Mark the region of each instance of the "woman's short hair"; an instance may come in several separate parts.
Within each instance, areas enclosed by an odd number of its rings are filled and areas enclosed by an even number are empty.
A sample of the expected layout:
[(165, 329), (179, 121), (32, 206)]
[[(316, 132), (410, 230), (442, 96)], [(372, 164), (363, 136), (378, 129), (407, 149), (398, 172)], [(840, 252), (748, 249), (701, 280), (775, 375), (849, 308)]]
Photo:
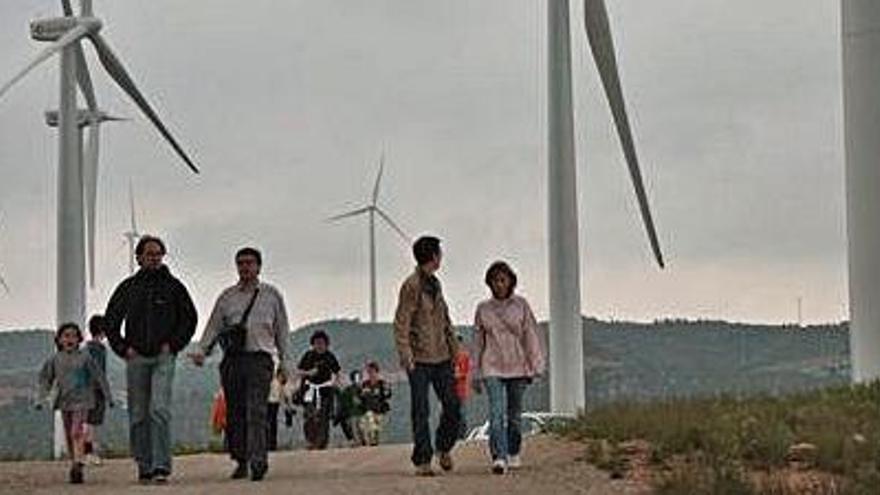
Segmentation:
[(484, 282), (492, 289), (491, 281), (499, 274), (505, 274), (511, 281), (510, 289), (511, 293), (515, 288), (517, 284), (517, 276), (510, 266), (505, 261), (496, 261), (491, 264), (487, 270), (485, 275)]
[(330, 341), (328, 334), (322, 330), (318, 330), (313, 333), (310, 337), (309, 341), (310, 345), (314, 345), (317, 340), (322, 339), (329, 347)]

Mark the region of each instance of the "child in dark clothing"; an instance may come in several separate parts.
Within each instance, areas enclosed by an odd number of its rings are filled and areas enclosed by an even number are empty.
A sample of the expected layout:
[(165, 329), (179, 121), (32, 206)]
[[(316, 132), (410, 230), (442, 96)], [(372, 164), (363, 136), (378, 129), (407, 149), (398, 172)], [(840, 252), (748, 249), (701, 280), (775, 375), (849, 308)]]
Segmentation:
[(387, 384), (380, 376), (378, 363), (371, 362), (366, 366), (367, 378), (361, 385), (360, 396), (364, 413), (361, 417), (360, 428), (364, 437), (365, 445), (374, 446), (379, 445), (379, 438), (383, 427), (384, 417), (390, 410), (389, 400), (391, 396), (391, 391)]
[(71, 464), (69, 479), (70, 483), (78, 484), (83, 482), (84, 431), (88, 413), (95, 405), (95, 390), (100, 389), (109, 404), (111, 400), (109, 386), (103, 373), (88, 353), (79, 348), (83, 338), (81, 329), (75, 323), (64, 323), (57, 329), (55, 340), (57, 352), (44, 363), (39, 375), (40, 397), (37, 407), (41, 408), (43, 402), (48, 396), (53, 387), (57, 390), (57, 396), (52, 407), (61, 411), (68, 450), (70, 454)]
[(338, 360), (329, 349), (329, 337), (325, 332), (318, 330), (310, 338), (311, 349), (305, 353), (298, 364), (298, 373), (304, 377), (302, 385), (303, 391), (304, 419), (303, 428), (308, 450), (319, 450), (326, 449), (329, 439), (329, 431), (330, 421), (334, 408), (333, 402), (338, 381), (338, 374), (341, 370)]
[[(103, 424), (106, 407), (106, 399), (99, 387), (95, 392), (95, 406), (88, 413), (86, 423), (86, 430), (84, 450), (87, 462), (94, 465), (101, 465), (101, 459), (98, 453), (98, 427)], [(107, 348), (105, 344), (106, 336), (104, 330), (104, 319), (103, 315), (96, 314), (89, 319), (88, 328), (91, 338), (85, 345), (86, 350), (102, 373), (106, 377)]]

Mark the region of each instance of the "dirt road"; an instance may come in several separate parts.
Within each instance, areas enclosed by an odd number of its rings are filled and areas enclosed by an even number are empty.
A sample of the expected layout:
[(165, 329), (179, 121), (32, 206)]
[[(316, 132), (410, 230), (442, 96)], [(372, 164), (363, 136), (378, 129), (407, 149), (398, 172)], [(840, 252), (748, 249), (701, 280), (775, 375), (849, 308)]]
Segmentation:
[(464, 445), (455, 449), (456, 469), (451, 473), (429, 478), (414, 478), (408, 458), (410, 447), (405, 445), (384, 446), (376, 448), (340, 449), (319, 452), (284, 452), (271, 454), (269, 475), (261, 482), (227, 479), (233, 465), (225, 456), (213, 454), (186, 456), (175, 459), (174, 474), (167, 486), (140, 486), (134, 480), (134, 464), (127, 459), (105, 461), (104, 466), (89, 468), (86, 473), (86, 485), (78, 486), (66, 484), (66, 464), (50, 462), (13, 462), (0, 464), (0, 494), (42, 494), (49, 495), (78, 494), (100, 495), (172, 493), (176, 495), (240, 495), (244, 493), (287, 495), (301, 493), (341, 495), (372, 494), (435, 494), (482, 495), (497, 493), (506, 495), (527, 494), (645, 494), (644, 488), (625, 481), (610, 481), (607, 475), (582, 461), (583, 446), (548, 437), (532, 437), (527, 441), (524, 451), (525, 466), (519, 471), (502, 476), (489, 475), (484, 443)]

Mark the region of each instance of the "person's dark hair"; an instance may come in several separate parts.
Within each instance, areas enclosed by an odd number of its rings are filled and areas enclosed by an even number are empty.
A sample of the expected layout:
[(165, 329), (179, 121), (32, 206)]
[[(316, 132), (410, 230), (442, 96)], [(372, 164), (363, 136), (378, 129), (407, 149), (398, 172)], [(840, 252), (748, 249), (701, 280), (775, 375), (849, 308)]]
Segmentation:
[(489, 288), (492, 289), (491, 281), (499, 274), (503, 273), (509, 277), (511, 282), (509, 293), (512, 294), (517, 284), (517, 277), (515, 273), (507, 263), (503, 261), (496, 261), (490, 265), (485, 275), (484, 281)]
[(421, 265), (425, 264), (433, 260), (435, 256), (441, 254), (440, 243), (440, 239), (432, 236), (423, 236), (415, 241), (412, 248), (413, 254), (418, 264)]
[(366, 368), (371, 369), (379, 373), (380, 369), (378, 362), (374, 361), (371, 361), (367, 363)]
[(83, 340), (83, 334), (81, 328), (76, 323), (70, 322), (65, 322), (60, 325), (56, 331), (55, 337), (54, 339), (57, 349), (61, 351), (61, 346), (60, 339), (63, 332), (68, 329), (75, 329), (78, 335), (78, 340), (80, 344)]
[(142, 235), (138, 241), (135, 248), (135, 254), (140, 257), (144, 252), (147, 243), (153, 242), (159, 245), (162, 254), (165, 255), (167, 252), (166, 247), (163, 241), (158, 237), (150, 235)]
[(259, 266), (263, 265), (262, 264), (262, 256), (260, 251), (255, 248), (251, 247), (243, 247), (236, 252), (234, 259), (237, 261), (240, 257), (245, 256), (251, 256), (255, 257)]
[(95, 314), (89, 319), (88, 324), (88, 331), (92, 336), (103, 335), (106, 333), (105, 326), (106, 319), (103, 315), (99, 314)]
[(329, 347), (330, 341), (328, 334), (322, 330), (319, 330), (314, 332), (311, 336), (309, 340), (310, 345), (314, 345), (317, 340), (322, 339)]

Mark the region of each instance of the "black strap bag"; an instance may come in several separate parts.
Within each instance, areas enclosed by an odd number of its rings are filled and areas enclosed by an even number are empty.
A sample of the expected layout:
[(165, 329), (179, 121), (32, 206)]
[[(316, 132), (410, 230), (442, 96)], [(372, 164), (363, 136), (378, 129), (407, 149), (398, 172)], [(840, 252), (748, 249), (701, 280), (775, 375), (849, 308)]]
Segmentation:
[(241, 321), (235, 324), (231, 324), (221, 329), (218, 335), (217, 340), (225, 356), (233, 355), (243, 353), (245, 350), (247, 329), (246, 324), (250, 313), (253, 307), (260, 289), (256, 289), (251, 299), (242, 316)]

